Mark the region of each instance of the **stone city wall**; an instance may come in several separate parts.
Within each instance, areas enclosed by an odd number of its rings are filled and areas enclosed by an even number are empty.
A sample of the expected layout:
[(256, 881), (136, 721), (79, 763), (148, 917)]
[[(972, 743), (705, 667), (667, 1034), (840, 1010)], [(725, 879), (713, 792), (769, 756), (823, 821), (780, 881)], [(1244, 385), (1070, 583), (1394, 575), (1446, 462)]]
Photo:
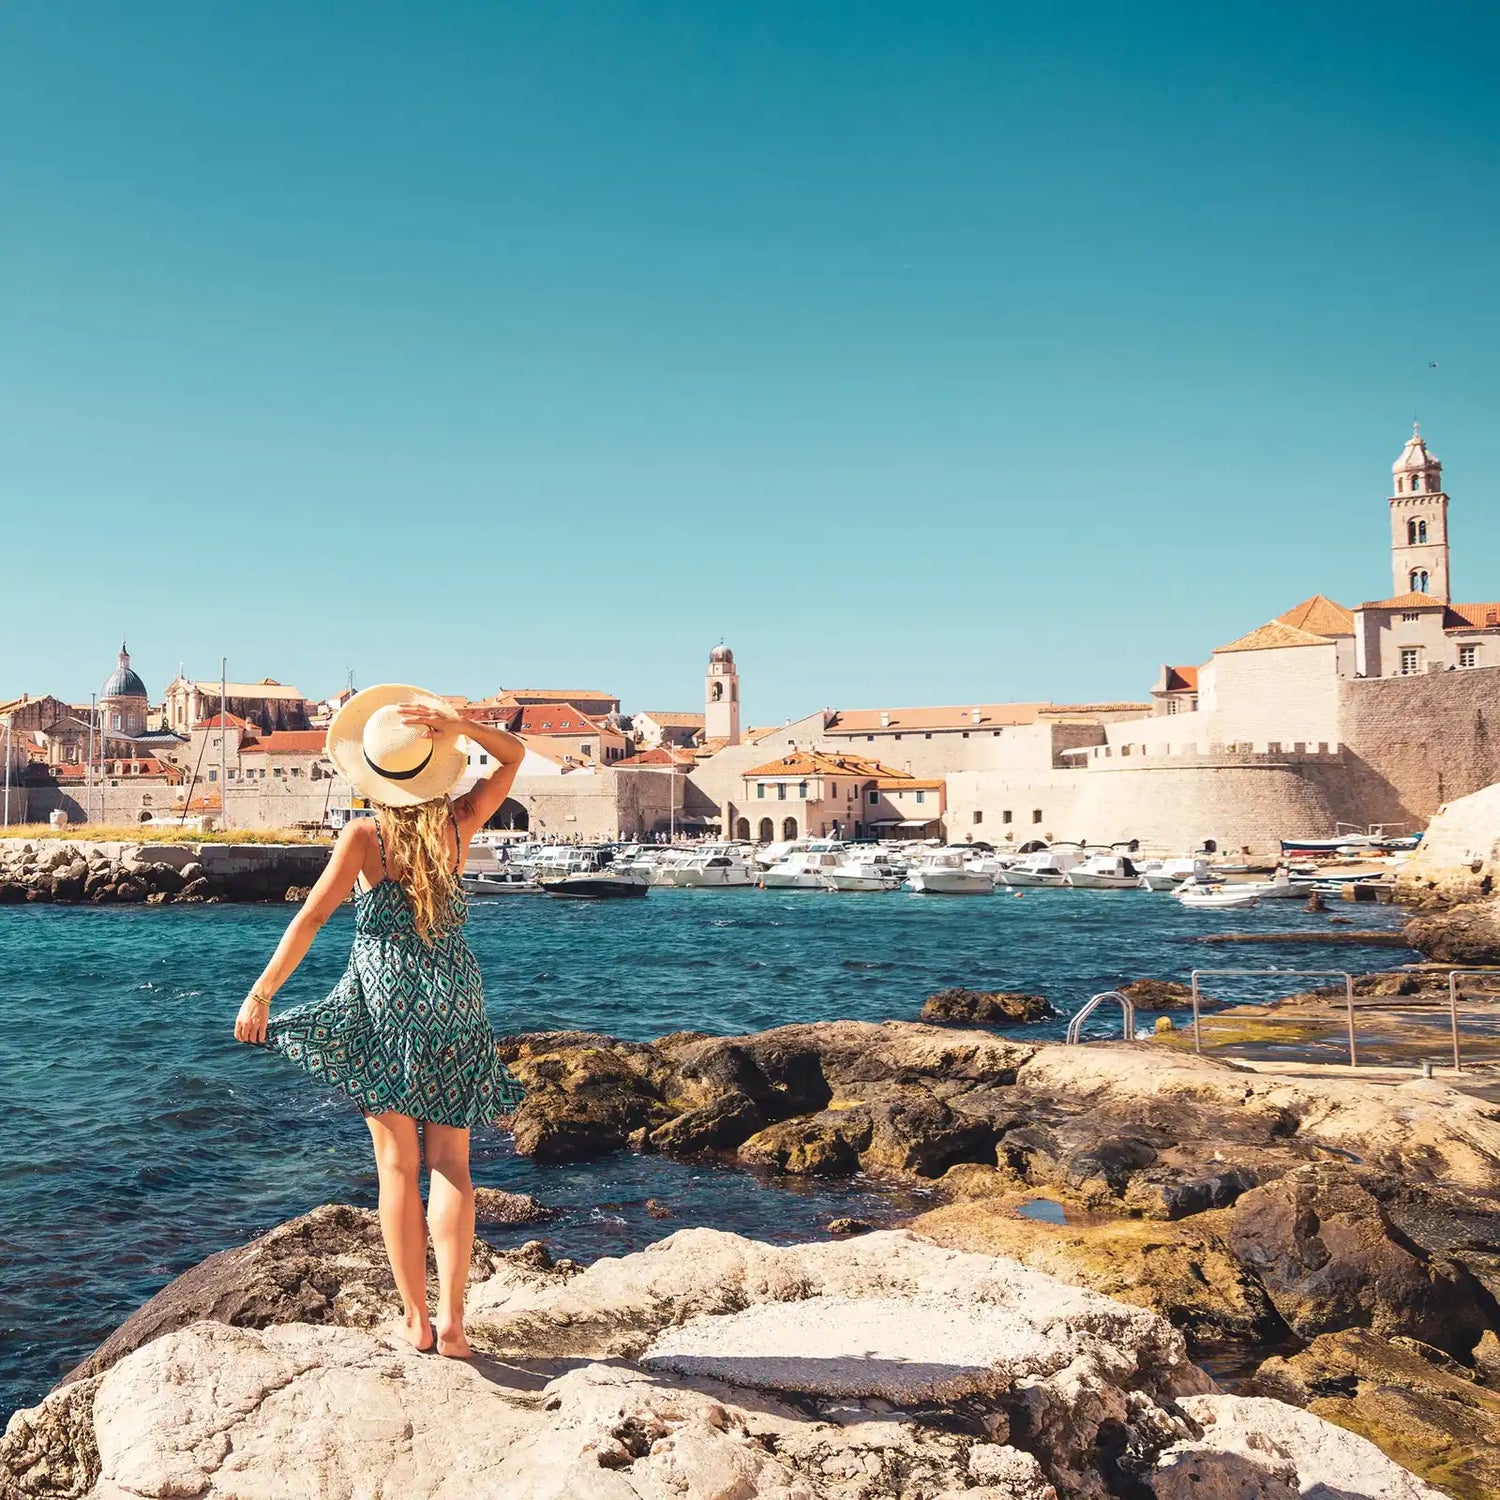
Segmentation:
[(1362, 786), (1361, 803), (1369, 814), (1353, 821), (1404, 823), (1419, 832), (1443, 803), (1468, 795), (1500, 780), (1500, 667), (1484, 667), (1408, 677), (1344, 680), (1340, 685), (1341, 737), (1359, 768)]

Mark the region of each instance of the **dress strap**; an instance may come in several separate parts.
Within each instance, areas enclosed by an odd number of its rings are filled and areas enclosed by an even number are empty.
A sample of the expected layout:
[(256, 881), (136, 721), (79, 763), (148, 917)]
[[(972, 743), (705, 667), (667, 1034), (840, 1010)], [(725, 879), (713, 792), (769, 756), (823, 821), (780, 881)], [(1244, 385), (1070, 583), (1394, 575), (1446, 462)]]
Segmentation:
[(453, 804), (450, 797), (447, 805), (455, 842), (455, 860), (461, 862), (463, 855), (463, 843), (458, 822)]
[(382, 878), (389, 878), (389, 872), (387, 863), (386, 850), (379, 815), (377, 811), (373, 819), (380, 857), (381, 874)]

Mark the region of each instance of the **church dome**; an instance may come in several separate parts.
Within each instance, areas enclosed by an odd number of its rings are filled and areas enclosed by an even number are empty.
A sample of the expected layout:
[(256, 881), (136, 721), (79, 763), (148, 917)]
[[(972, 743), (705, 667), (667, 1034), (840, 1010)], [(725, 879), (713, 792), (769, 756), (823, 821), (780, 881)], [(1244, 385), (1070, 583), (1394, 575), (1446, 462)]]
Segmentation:
[(710, 652), (710, 663), (732, 664), (734, 660), (732, 649), (721, 643)]
[(1440, 462), (1427, 448), (1419, 429), (1414, 427), (1413, 435), (1406, 443), (1401, 454), (1395, 462), (1392, 469), (1393, 474), (1402, 474), (1438, 466)]
[(131, 669), (128, 651), (123, 640), (117, 667), (104, 684), (101, 691), (101, 699), (124, 698), (148, 699), (148, 694), (142, 679)]

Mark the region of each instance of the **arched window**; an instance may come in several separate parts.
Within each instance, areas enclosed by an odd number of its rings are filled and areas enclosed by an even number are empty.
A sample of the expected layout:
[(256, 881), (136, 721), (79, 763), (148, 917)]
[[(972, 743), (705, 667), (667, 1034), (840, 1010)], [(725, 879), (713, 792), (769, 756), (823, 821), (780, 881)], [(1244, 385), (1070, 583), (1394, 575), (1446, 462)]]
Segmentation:
[(737, 820), (736, 827), (735, 836), (739, 841), (748, 842), (750, 838), (750, 824), (747, 818), (742, 817)]
[(1422, 520), (1417, 523), (1417, 532), (1416, 541), (1421, 544), (1427, 543), (1427, 524), (1425, 520)]
[(716, 681), (712, 684), (711, 693), (711, 699), (715, 702), (721, 701), (723, 696), (723, 685), (722, 681)]
[(1417, 539), (1417, 522), (1414, 520), (1408, 520), (1407, 527), (1407, 535), (1408, 545), (1416, 544)]
[(759, 842), (768, 844), (774, 840), (774, 824), (770, 818), (762, 818), (759, 823), (758, 838)]
[(1410, 587), (1412, 592), (1426, 593), (1429, 586), (1429, 573), (1424, 570), (1412, 570), (1410, 577)]
[(783, 823), (782, 834), (784, 840), (795, 840), (798, 836), (798, 827), (796, 817), (787, 817)]
[(1411, 488), (1414, 493), (1420, 491), (1422, 487), (1420, 475), (1414, 474), (1411, 477)]

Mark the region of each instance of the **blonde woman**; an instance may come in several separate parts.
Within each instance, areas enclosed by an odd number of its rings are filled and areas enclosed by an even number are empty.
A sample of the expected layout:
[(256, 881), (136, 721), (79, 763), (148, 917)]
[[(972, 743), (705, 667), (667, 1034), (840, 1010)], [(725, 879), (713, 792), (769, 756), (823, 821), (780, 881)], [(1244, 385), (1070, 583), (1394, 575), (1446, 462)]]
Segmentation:
[[(499, 1059), (484, 1005), (480, 971), (462, 933), (467, 910), (459, 879), (470, 839), (497, 811), (510, 791), (525, 750), (516, 736), (463, 718), (446, 701), (411, 687), (387, 684), (358, 693), (335, 716), (328, 733), (328, 755), (355, 789), (376, 806), (376, 815), (346, 825), (322, 875), (239, 1010), (234, 1033), (241, 1042), (262, 1044), (353, 1099), (367, 1118), (378, 1172), (380, 1223), (403, 1310), (400, 1334), (416, 1349), (464, 1359), (472, 1354), (464, 1333), (464, 1298), (474, 1231), (474, 1198), (469, 1171), (469, 1131), (515, 1108), (522, 1088)], [(319, 930), (353, 890), (356, 930), (348, 969), (328, 998), (270, 1015), (271, 1002), (304, 958)], [(466, 768), (461, 735), (494, 761), (492, 772), (456, 802), (447, 796)], [(427, 1306), (426, 1249), (430, 1231), (440, 1288), (435, 1324)], [(418, 1175), (424, 1160), (430, 1175), (425, 1220)]]

